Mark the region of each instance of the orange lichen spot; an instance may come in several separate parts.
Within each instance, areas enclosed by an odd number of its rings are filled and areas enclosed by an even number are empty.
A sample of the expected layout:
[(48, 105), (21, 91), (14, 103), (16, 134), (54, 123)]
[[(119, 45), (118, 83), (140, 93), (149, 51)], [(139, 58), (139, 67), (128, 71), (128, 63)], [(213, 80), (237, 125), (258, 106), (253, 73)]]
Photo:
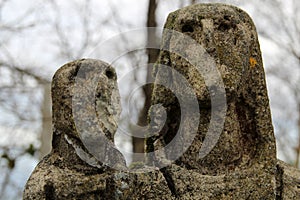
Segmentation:
[(249, 60), (250, 64), (250, 68), (254, 68), (256, 66), (257, 62), (255, 58), (252, 57), (251, 56)]

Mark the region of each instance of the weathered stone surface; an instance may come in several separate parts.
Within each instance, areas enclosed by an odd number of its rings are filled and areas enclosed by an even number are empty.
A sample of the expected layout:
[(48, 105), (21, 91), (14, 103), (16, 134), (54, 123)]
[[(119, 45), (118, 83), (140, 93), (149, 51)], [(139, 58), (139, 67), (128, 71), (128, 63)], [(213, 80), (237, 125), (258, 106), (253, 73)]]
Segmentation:
[[(152, 157), (148, 158), (150, 166), (139, 165), (135, 163), (131, 169), (126, 168), (123, 156), (114, 146), (113, 141), (121, 108), (114, 69), (102, 61), (87, 59), (78, 60), (65, 65), (56, 72), (52, 84), (53, 116), (53, 151), (38, 164), (27, 183), (24, 192), (24, 199), (196, 199), (300, 199), (300, 172), (276, 159), (275, 141), (260, 50), (255, 27), (251, 19), (244, 11), (232, 6), (220, 4), (200, 4), (181, 9), (170, 14), (164, 27), (189, 36), (204, 49), (196, 52), (196, 47), (174, 32), (164, 30), (161, 53), (155, 68), (156, 82), (153, 92), (152, 105), (162, 104), (166, 108), (167, 120), (163, 128), (159, 130), (165, 114), (162, 110), (151, 108), (150, 115), (152, 130), (156, 133), (146, 141), (148, 153), (155, 152)], [(189, 97), (193, 95), (178, 78), (175, 72), (172, 68), (181, 73), (195, 91), (196, 101), (200, 108), (200, 117), (194, 116), (181, 119), (185, 114), (196, 112), (193, 107), (185, 106), (186, 110), (181, 111), (182, 103), (188, 104)], [(211, 140), (208, 144), (209, 150), (206, 156), (199, 156), (210, 126), (218, 127), (223, 125), (221, 120), (211, 121), (213, 115), (224, 118), (224, 125), (215, 145)], [(225, 94), (218, 96), (218, 92), (222, 90), (223, 85), (212, 72), (212, 57), (224, 83)], [(167, 151), (156, 151), (171, 143), (180, 128), (180, 137)], [(193, 124), (197, 124), (195, 137), (189, 146)], [(182, 151), (184, 145), (189, 145), (187, 151), (183, 151), (177, 160), (172, 155)], [(226, 113), (222, 113), (222, 96), (226, 101)], [(203, 71), (198, 72), (195, 64), (203, 65)], [(213, 104), (212, 98), (218, 99), (217, 104)], [(163, 87), (164, 82), (173, 89)], [(168, 70), (161, 65), (170, 66)]]
[[(129, 173), (125, 165), (125, 162), (120, 152), (114, 148), (113, 140), (117, 127), (117, 120), (121, 111), (115, 71), (112, 67), (101, 61), (89, 59), (82, 59), (66, 64), (59, 69), (54, 76), (52, 81), (53, 123), (54, 130), (53, 135), (52, 150), (50, 154), (44, 158), (37, 166), (30, 177), (25, 187), (23, 200), (42, 199), (52, 200), (83, 199), (156, 199), (158, 196), (164, 199), (172, 199), (171, 193), (168, 189), (167, 183), (163, 175), (157, 170), (150, 167), (133, 170), (137, 173)], [(110, 139), (107, 141), (100, 141), (106, 138)]]
[(135, 172), (130, 174), (132, 179), (130, 180), (134, 180), (131, 185), (132, 191), (132, 192), (129, 199), (139, 200), (158, 199), (171, 199), (169, 200), (177, 199), (172, 195), (172, 191), (170, 191), (167, 181), (165, 177), (161, 172), (161, 171), (156, 168), (155, 168), (144, 166), (143, 168), (134, 170)]
[[(162, 45), (168, 46), (169, 51), (162, 51), (158, 63), (168, 65), (182, 73), (194, 88), (198, 99), (201, 112), (201, 120), (199, 130), (194, 142), (190, 149), (178, 161), (183, 167), (200, 169), (202, 173), (214, 175), (225, 173), (236, 168), (247, 168), (256, 165), (263, 165), (260, 167), (265, 167), (274, 166), (276, 159), (275, 142), (271, 120), (266, 86), (264, 76), (264, 74), (256, 31), (252, 21), (248, 15), (240, 9), (230, 6), (218, 4), (200, 4), (181, 9), (170, 14), (166, 23), (165, 28), (170, 29), (187, 34), (199, 43), (209, 54), (214, 59), (223, 79), (226, 92), (227, 106), (227, 114), (223, 132), (217, 145), (208, 156), (203, 159), (198, 161), (200, 147), (208, 127), (210, 112), (210, 94), (203, 78), (198, 72), (193, 65), (179, 55), (171, 53), (173, 47), (189, 54), (197, 54), (197, 52), (190, 51), (186, 46), (171, 35), (164, 38)], [(153, 96), (153, 104), (162, 103), (166, 105), (174, 105), (170, 112), (178, 113), (179, 106), (176, 105), (175, 98), (166, 99), (166, 93), (164, 88), (160, 86), (155, 86)], [(168, 124), (168, 137), (176, 132), (177, 125)], [(180, 115), (171, 115), (169, 120), (175, 123), (180, 122)], [(251, 60), (255, 60), (255, 64), (251, 66)], [(273, 167), (269, 170), (275, 170)]]
[[(67, 64), (60, 68), (53, 77), (52, 88), (53, 114), (53, 125), (54, 129), (52, 146), (53, 146), (51, 153), (42, 160), (35, 169), (28, 181), (26, 185), (23, 197), (25, 199), (120, 199), (127, 198), (130, 188), (125, 181), (129, 175), (121, 172), (116, 173), (116, 171), (106, 166), (97, 159), (85, 147), (82, 138), (86, 136), (79, 133), (79, 129), (84, 129), (90, 133), (89, 137), (98, 140), (95, 135), (101, 136), (102, 135), (110, 139), (111, 144), (113, 141), (113, 137), (117, 127), (116, 121), (120, 112), (120, 105), (115, 73), (114, 69), (107, 64), (101, 61), (88, 59), (82, 59)], [(113, 155), (112, 159), (116, 165), (119, 165), (125, 169), (125, 162), (122, 155), (115, 149), (106, 147), (109, 146), (104, 144), (94, 148), (99, 151), (104, 151), (106, 155), (113, 150)], [(88, 99), (78, 99), (82, 102), (92, 102), (89, 108), (80, 109), (83, 103), (78, 105), (74, 100), (76, 92)], [(95, 92), (92, 97), (88, 87), (89, 83), (85, 81), (96, 81), (96, 87), (92, 88)], [(79, 117), (84, 121), (88, 121), (91, 126), (88, 127), (79, 120), (75, 124), (75, 117)], [(79, 116), (75, 115), (74, 110), (77, 105)], [(90, 79), (95, 73), (98, 80)], [(90, 113), (96, 113), (97, 117), (94, 116)], [(100, 109), (100, 112), (94, 112)]]
[(283, 162), (279, 160), (278, 159), (277, 166), (276, 180), (277, 182), (277, 188), (276, 192), (278, 199), (282, 199), (287, 200), (291, 199), (296, 200), (300, 198), (300, 170), (292, 167)]
[[(198, 132), (192, 144), (184, 154), (171, 165), (166, 168), (169, 184), (173, 197), (180, 199), (294, 199), (299, 198), (299, 180), (298, 171), (290, 175), (291, 168), (277, 165), (275, 142), (263, 66), (259, 44), (255, 27), (251, 19), (244, 11), (232, 6), (220, 4), (198, 4), (181, 9), (169, 14), (165, 27), (188, 35), (204, 48), (209, 56), (214, 59), (216, 66), (222, 77), (226, 93), (227, 110), (223, 129), (216, 145), (205, 157), (200, 158), (199, 154), (210, 123), (216, 123), (211, 126), (218, 126), (218, 122), (211, 122), (211, 106), (212, 88), (217, 91), (222, 85), (213, 79), (217, 77), (207, 75), (204, 80), (204, 75), (199, 73), (193, 64), (202, 61), (187, 60), (186, 58), (196, 57), (199, 53), (187, 46), (187, 42), (176, 34), (171, 34), (166, 30), (163, 35), (162, 48), (155, 70), (155, 74), (163, 74), (160, 65), (167, 65), (183, 74), (194, 89), (199, 103), (200, 111), (200, 120)], [(157, 150), (170, 143), (177, 133), (181, 119), (179, 102), (175, 95), (160, 84), (154, 85), (152, 104), (163, 104), (166, 108), (168, 118), (166, 124), (158, 135), (147, 140), (147, 152)], [(149, 160), (158, 166), (178, 150), (179, 146), (174, 146), (172, 151), (165, 152), (165, 159), (160, 154)], [(157, 76), (155, 81), (159, 84), (163, 80), (172, 80), (176, 76), (171, 71), (164, 76)], [(182, 90), (181, 85), (174, 82), (173, 87)], [(187, 127), (185, 133), (190, 134)], [(180, 54), (171, 52), (180, 52)]]

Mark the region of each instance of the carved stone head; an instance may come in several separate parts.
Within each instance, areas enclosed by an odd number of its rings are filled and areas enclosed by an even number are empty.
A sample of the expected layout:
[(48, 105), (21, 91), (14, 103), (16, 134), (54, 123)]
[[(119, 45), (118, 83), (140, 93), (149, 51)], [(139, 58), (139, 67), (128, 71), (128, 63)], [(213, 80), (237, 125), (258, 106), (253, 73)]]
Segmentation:
[[(169, 14), (163, 35), (162, 48), (156, 67), (155, 73), (160, 74), (160, 64), (169, 66), (182, 74), (193, 88), (199, 103), (201, 117), (198, 132), (191, 146), (177, 162), (181, 165), (191, 168), (202, 168), (204, 173), (222, 173), (230, 168), (242, 167), (242, 168), (258, 164), (264, 167), (275, 162), (276, 154), (274, 137), (264, 72), (259, 44), (256, 29), (250, 17), (242, 10), (233, 6), (218, 4), (199, 4), (186, 7)], [(207, 130), (210, 123), (212, 90), (220, 90), (220, 83), (214, 82), (215, 76), (209, 74), (204, 80), (204, 74), (209, 72), (209, 66), (199, 73), (193, 64), (209, 65), (204, 58), (212, 58), (224, 84), (226, 100), (228, 107), (224, 127), (216, 144), (205, 158), (199, 158), (200, 149), (205, 139)], [(173, 139), (182, 120), (180, 116), (180, 105), (173, 94), (160, 85), (155, 85), (152, 97), (152, 105), (161, 103), (167, 108), (168, 118), (166, 125), (160, 134), (166, 144)], [(204, 49), (205, 53), (197, 51), (177, 34), (170, 34), (169, 30), (178, 32), (188, 36)], [(192, 61), (185, 58), (199, 57), (199, 61)], [(218, 121), (211, 126), (218, 127)], [(172, 73), (167, 76), (172, 80)], [(185, 128), (185, 134), (190, 132)], [(155, 143), (148, 140), (148, 144)], [(160, 79), (156, 75), (156, 80)], [(206, 55), (200, 57), (197, 55)]]
[(52, 81), (53, 121), (53, 149), (61, 151), (62, 145), (65, 140), (75, 148), (76, 152), (81, 159), (87, 161), (89, 157), (96, 156), (98, 160), (103, 161), (107, 156), (105, 155), (117, 153), (116, 159), (123, 156), (114, 148), (113, 140), (117, 127), (117, 123), (121, 110), (119, 93), (117, 83), (117, 77), (114, 69), (110, 66), (102, 61), (89, 59), (81, 59), (66, 64), (59, 69), (55, 74)]

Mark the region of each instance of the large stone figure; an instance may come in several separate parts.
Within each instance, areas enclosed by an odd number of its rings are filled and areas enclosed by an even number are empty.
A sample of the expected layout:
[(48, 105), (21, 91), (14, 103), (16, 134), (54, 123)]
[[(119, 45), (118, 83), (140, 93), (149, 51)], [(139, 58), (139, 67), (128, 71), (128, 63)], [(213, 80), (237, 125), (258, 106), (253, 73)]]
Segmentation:
[[(90, 133), (89, 137), (97, 140), (96, 133), (101, 139), (101, 135), (109, 139), (113, 148), (113, 137), (117, 127), (117, 122), (120, 112), (120, 102), (116, 79), (117, 79), (114, 69), (104, 62), (90, 59), (82, 59), (66, 64), (57, 71), (53, 78), (52, 86), (53, 118), (53, 134), (52, 149), (51, 153), (42, 160), (35, 169), (26, 185), (23, 197), (25, 199), (93, 199), (109, 199), (126, 198), (126, 184), (120, 177), (115, 175), (115, 170), (104, 165), (87, 149), (82, 140), (84, 136), (79, 133), (79, 129), (84, 129)], [(112, 158), (119, 167), (125, 167), (125, 162), (122, 155), (115, 149)], [(95, 91), (94, 97), (90, 95), (87, 81), (96, 81), (95, 88), (91, 88)], [(106, 150), (104, 145), (97, 147), (95, 144), (96, 150), (104, 152), (108, 154), (112, 152), (112, 148)], [(76, 93), (86, 97), (80, 100), (82, 104), (78, 105), (75, 98)], [(92, 101), (89, 108), (83, 107), (82, 103)], [(81, 121), (88, 121), (91, 125), (88, 127), (81, 123)], [(98, 80), (92, 79), (95, 73)], [(97, 110), (96, 117), (91, 114)], [(118, 192), (117, 188), (125, 190)], [(80, 118), (76, 124), (76, 117)], [(79, 111), (77, 117), (75, 111)], [(75, 106), (79, 106), (76, 110)]]
[[(172, 91), (165, 88), (161, 83), (166, 80), (173, 81), (172, 85), (175, 90), (182, 90), (182, 85), (174, 80), (175, 75), (172, 71), (166, 72), (162, 65), (169, 66), (182, 74), (192, 87), (198, 100), (200, 109), (200, 121), (197, 133), (192, 143), (182, 156), (165, 169), (173, 196), (179, 199), (296, 199), (300, 197), (299, 188), (299, 171), (294, 170), (294, 174), (288, 172), (276, 158), (275, 141), (272, 124), (264, 72), (256, 30), (251, 18), (242, 10), (232, 6), (220, 4), (198, 4), (181, 9), (169, 14), (165, 27), (162, 43), (162, 50), (155, 68), (156, 82), (152, 96), (152, 105), (160, 104), (165, 105), (168, 117), (165, 125), (158, 135), (152, 137), (147, 140), (147, 151), (152, 152), (158, 150), (172, 141), (178, 131), (180, 123), (185, 123), (181, 117), (181, 112), (178, 98)], [(213, 59), (223, 81), (224, 85), (227, 108), (224, 124), (216, 144), (206, 156), (200, 157), (200, 151), (205, 139), (209, 126), (216, 127), (222, 122), (210, 120), (212, 115), (222, 116), (221, 109), (215, 109), (212, 114), (212, 106), (218, 106), (218, 104), (211, 105), (214, 92), (222, 89), (222, 84), (218, 82), (213, 83), (216, 77), (207, 72), (211, 69), (202, 67), (208, 71), (198, 71), (194, 64), (204, 62), (200, 64), (211, 66), (211, 63), (186, 59), (197, 57), (199, 53), (188, 42), (175, 32), (170, 32), (169, 30), (180, 32), (189, 36), (206, 50), (202, 58), (209, 57)], [(165, 156), (157, 155), (149, 160), (159, 166), (171, 157), (178, 149), (180, 145), (173, 145), (173, 149), (166, 151)], [(183, 130), (183, 137), (191, 132), (188, 127)], [(189, 119), (185, 121), (192, 121), (196, 119)], [(285, 183), (286, 179), (292, 183)], [(150, 114), (155, 117), (155, 112)]]

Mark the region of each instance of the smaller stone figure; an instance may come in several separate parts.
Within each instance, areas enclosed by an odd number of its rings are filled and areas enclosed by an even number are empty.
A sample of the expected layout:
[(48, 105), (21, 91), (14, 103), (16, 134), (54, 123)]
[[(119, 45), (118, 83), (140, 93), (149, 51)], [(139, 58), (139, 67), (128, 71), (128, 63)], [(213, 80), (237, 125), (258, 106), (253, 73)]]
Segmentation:
[[(50, 154), (44, 158), (37, 166), (26, 184), (23, 196), (25, 200), (44, 199), (126, 199), (126, 192), (129, 188), (126, 183), (122, 181), (126, 174), (118, 173), (113, 169), (103, 164), (99, 158), (110, 157), (111, 164), (118, 168), (125, 168), (125, 161), (121, 153), (114, 148), (113, 143), (114, 134), (117, 128), (117, 121), (121, 110), (115, 70), (107, 64), (101, 61), (89, 59), (82, 59), (66, 64), (59, 69), (54, 76), (52, 84), (53, 132), (52, 150)], [(87, 144), (95, 150), (91, 152), (87, 148)], [(107, 138), (106, 143), (98, 140)], [(91, 84), (96, 86), (90, 89)], [(97, 153), (102, 156), (96, 157)], [(88, 126), (85, 122), (89, 122)]]

